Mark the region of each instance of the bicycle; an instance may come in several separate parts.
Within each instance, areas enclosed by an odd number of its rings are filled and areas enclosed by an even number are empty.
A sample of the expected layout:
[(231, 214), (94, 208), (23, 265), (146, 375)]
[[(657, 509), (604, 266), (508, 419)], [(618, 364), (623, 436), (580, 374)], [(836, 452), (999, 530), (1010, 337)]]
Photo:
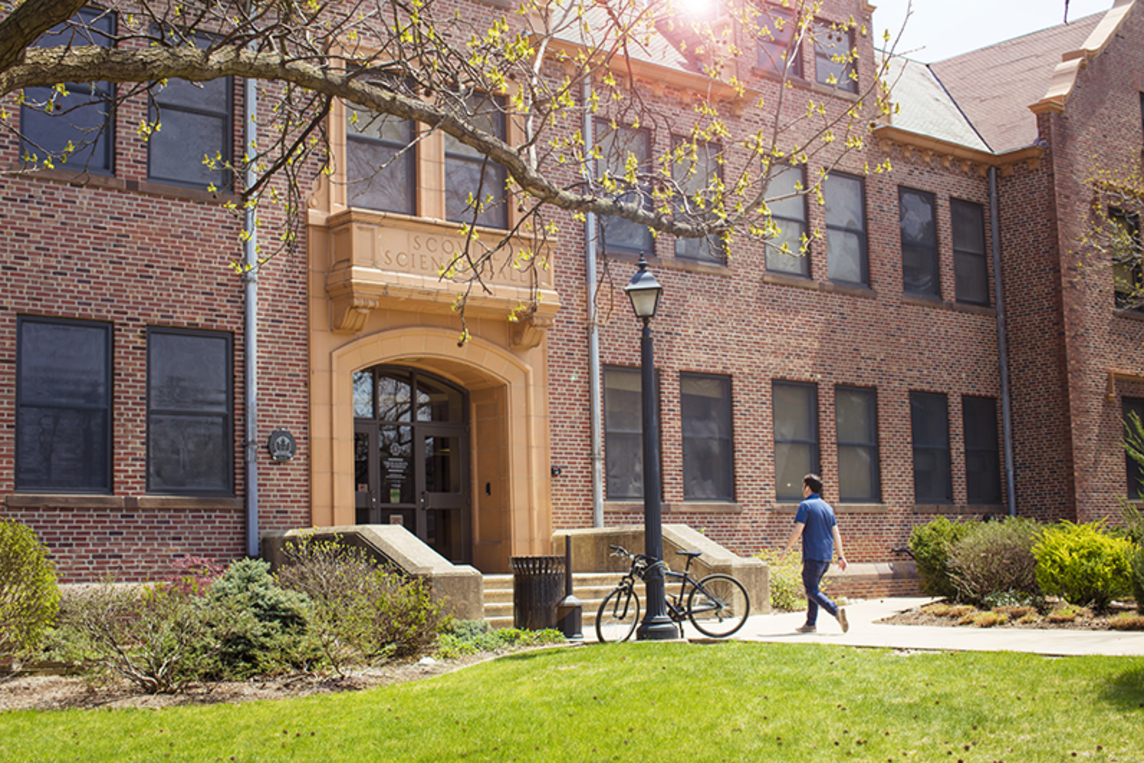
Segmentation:
[[(684, 619), (688, 620), (701, 633), (712, 638), (727, 638), (742, 628), (749, 614), (750, 600), (745, 587), (733, 576), (716, 573), (697, 580), (689, 572), (692, 561), (702, 555), (700, 551), (677, 551), (688, 559), (683, 572), (672, 571), (665, 562), (654, 560), (646, 555), (629, 552), (621, 546), (611, 545), (612, 555), (629, 558), (631, 562), (629, 571), (623, 575), (619, 584), (605, 597), (598, 610), (595, 628), (598, 639), (601, 643), (622, 642), (630, 638), (639, 624), (640, 602), (635, 587), (637, 579), (644, 580), (653, 565), (663, 568), (667, 614), (677, 626), (682, 637)], [(667, 592), (668, 579), (680, 581), (678, 595)]]

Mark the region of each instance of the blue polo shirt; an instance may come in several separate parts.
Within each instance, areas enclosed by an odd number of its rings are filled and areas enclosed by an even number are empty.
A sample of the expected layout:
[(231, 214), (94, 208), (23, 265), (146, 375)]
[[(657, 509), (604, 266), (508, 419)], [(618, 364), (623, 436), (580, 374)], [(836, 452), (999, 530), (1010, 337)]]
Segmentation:
[(830, 562), (833, 558), (833, 529), (837, 523), (832, 507), (816, 493), (812, 493), (807, 499), (801, 502), (794, 521), (805, 525), (802, 536), (803, 560)]

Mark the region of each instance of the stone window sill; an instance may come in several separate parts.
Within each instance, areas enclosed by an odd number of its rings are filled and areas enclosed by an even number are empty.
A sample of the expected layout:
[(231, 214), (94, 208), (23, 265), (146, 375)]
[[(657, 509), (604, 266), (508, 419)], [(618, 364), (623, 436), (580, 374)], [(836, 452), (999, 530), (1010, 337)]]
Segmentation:
[[(683, 501), (681, 502), (662, 502), (661, 507), (661, 514), (710, 513), (742, 513), (742, 506), (735, 502), (698, 502)], [(644, 505), (642, 501), (605, 501), (604, 506), (605, 512), (642, 512)]]
[[(839, 88), (803, 78), (789, 75), (785, 80), (794, 86), (811, 90), (817, 93), (855, 102), (860, 100), (858, 95)], [(750, 71), (754, 76), (779, 82), (783, 82), (783, 77), (771, 69), (757, 66), (753, 66)]]
[(906, 294), (902, 294), (901, 299), (903, 304), (962, 312), (996, 317), (996, 309), (990, 306), (965, 303), (944, 301), (940, 299)]
[(916, 514), (972, 515), (997, 515), (1006, 513), (1005, 507), (1001, 504), (915, 504), (911, 510)]
[(1114, 317), (1135, 321), (1144, 321), (1144, 313), (1138, 310), (1124, 309), (1117, 308), (1113, 313)]
[[(727, 277), (732, 277), (734, 273), (732, 267), (672, 258), (667, 258), (651, 255), (646, 257), (649, 265), (657, 268)], [(610, 259), (635, 262), (639, 259), (638, 255), (618, 252), (608, 252), (606, 256)]]
[[(37, 179), (76, 186), (113, 189), (150, 195), (165, 196), (221, 205), (230, 202), (238, 202), (239, 196), (229, 193), (214, 193), (207, 191), (148, 181), (130, 180), (113, 176), (59, 169), (43, 169), (21, 175), (30, 179)], [(15, 172), (26, 169), (26, 164), (9, 164), (8, 171)]]
[(141, 509), (198, 509), (239, 510), (244, 507), (243, 499), (231, 497), (132, 496), (97, 495), (93, 494), (46, 494), (16, 493), (5, 496), (5, 505), (10, 508), (52, 508), (65, 509), (100, 508), (130, 510)]
[(763, 283), (815, 290), (823, 292), (845, 294), (864, 298), (877, 299), (876, 291), (866, 286), (862, 286), (825, 282), (819, 282), (805, 277), (781, 274), (766, 273), (763, 277)]
[[(887, 504), (843, 503), (829, 502), (836, 514), (875, 514), (886, 513), (889, 508)], [(778, 513), (791, 514), (796, 514), (800, 503), (777, 503), (772, 505), (772, 510)]]

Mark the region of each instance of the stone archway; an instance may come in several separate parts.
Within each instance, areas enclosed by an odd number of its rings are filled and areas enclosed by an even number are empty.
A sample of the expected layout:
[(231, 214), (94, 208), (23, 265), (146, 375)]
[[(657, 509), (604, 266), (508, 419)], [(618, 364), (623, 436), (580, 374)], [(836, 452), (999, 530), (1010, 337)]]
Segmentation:
[(325, 354), (326, 368), (312, 368), (311, 386), (312, 458), (312, 521), (315, 526), (351, 525), (355, 520), (353, 372), (382, 364), (397, 364), (433, 373), (468, 391), (471, 455), (473, 565), (483, 572), (508, 572), (510, 556), (550, 553), (551, 526), (547, 394), (543, 369), (537, 370), (518, 354), (477, 337), (458, 347), (456, 332), (443, 327), (412, 326), (389, 329), (346, 341)]

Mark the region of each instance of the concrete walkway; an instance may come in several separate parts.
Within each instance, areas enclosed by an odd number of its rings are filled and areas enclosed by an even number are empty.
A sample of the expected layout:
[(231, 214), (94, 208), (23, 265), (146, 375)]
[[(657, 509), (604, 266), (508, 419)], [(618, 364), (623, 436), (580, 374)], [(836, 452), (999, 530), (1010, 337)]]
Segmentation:
[[(845, 606), (851, 629), (844, 635), (837, 620), (820, 611), (817, 634), (800, 634), (794, 630), (805, 622), (805, 611), (751, 616), (735, 638), (740, 640), (785, 643), (819, 643), (850, 646), (890, 648), (908, 650), (1009, 651), (1053, 655), (1129, 655), (1144, 656), (1144, 632), (1082, 631), (1050, 629), (949, 627), (878, 624), (878, 620), (927, 603), (933, 599), (904, 597), (855, 601)], [(699, 636), (687, 625), (687, 636)]]

